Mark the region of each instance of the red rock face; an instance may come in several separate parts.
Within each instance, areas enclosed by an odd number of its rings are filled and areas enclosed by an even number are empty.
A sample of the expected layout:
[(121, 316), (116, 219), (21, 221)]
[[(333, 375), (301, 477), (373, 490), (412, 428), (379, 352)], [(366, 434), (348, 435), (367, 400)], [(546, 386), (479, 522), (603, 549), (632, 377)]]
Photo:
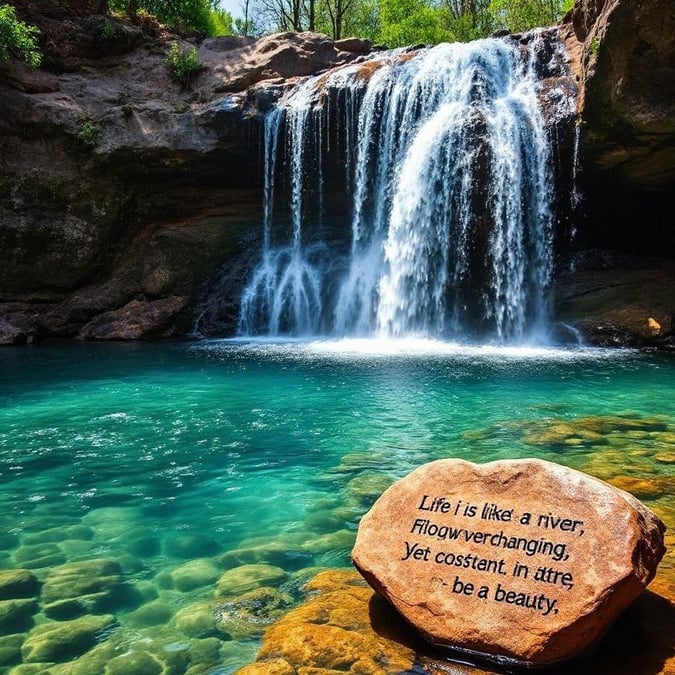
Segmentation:
[(481, 466), (460, 460), (442, 460), (422, 466), (387, 490), (362, 519), (352, 557), (361, 574), (430, 642), (521, 664), (544, 665), (575, 656), (587, 649), (650, 582), (665, 551), (663, 540), (665, 525), (651, 512), (629, 494), (579, 472), (540, 460), (498, 461)]

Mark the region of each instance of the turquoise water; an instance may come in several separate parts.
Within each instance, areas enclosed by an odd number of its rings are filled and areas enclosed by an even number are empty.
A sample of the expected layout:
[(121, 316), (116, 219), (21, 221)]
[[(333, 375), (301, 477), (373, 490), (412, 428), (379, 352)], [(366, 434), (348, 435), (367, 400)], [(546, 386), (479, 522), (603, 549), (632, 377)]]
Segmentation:
[[(36, 626), (98, 613), (115, 617), (95, 646), (82, 644), (50, 661), (122, 658), (147, 648), (179, 662), (178, 671), (204, 666), (199, 672), (230, 673), (254, 658), (263, 626), (273, 616), (243, 617), (237, 629), (204, 623), (201, 628), (185, 627), (185, 607), (219, 616), (223, 603), (267, 585), (285, 593), (285, 607), (300, 599), (300, 585), (317, 566), (346, 566), (359, 517), (389, 483), (424, 462), (441, 457), (461, 457), (475, 461), (536, 456), (587, 470), (606, 479), (648, 477), (655, 488), (641, 497), (666, 518), (673, 513), (673, 454), (675, 450), (675, 360), (658, 356), (619, 351), (465, 348), (436, 343), (210, 341), (190, 344), (84, 344), (0, 349), (0, 569), (27, 568), (48, 585), (59, 567), (74, 562), (108, 558), (121, 566), (112, 592), (87, 611), (72, 601), (82, 588), (60, 593), (71, 604), (49, 607), (44, 587), (35, 607), (17, 624), (0, 624), (0, 636), (17, 635), (15, 652), (0, 652), (0, 671), (39, 658), (21, 646)], [(223, 573), (253, 563), (265, 565), (258, 580), (217, 581)], [(602, 438), (564, 430), (577, 424), (596, 427), (600, 416)], [(551, 429), (560, 435), (543, 443), (536, 440)]]

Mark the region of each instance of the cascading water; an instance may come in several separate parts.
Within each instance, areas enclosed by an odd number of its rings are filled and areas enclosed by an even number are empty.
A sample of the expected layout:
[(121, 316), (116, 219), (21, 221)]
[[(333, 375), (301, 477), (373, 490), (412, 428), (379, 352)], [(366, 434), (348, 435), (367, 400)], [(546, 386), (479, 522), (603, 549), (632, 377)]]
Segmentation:
[[(542, 80), (564, 65), (550, 32), (532, 32), (527, 40), (488, 39), (465, 44), (445, 44), (416, 52), (394, 51), (309, 79), (283, 97), (265, 120), (265, 232), (262, 259), (242, 297), (240, 327), (242, 334), (330, 334), (340, 336), (417, 336), (488, 339), (503, 342), (521, 341), (544, 329), (549, 313), (548, 294), (553, 266), (553, 216), (554, 164), (542, 107)], [(324, 188), (323, 161), (339, 145), (351, 210), (351, 243), (348, 250), (324, 246), (310, 234), (320, 218)], [(286, 243), (274, 243), (275, 183), (282, 153), (288, 168), (291, 233)], [(575, 104), (560, 96), (554, 113), (569, 116)]]

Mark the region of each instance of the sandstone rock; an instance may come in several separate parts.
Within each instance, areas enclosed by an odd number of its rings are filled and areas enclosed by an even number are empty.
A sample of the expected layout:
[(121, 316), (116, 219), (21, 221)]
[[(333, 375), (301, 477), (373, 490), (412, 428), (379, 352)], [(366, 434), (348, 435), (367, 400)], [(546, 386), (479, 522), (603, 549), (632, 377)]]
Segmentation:
[(503, 662), (543, 665), (578, 655), (599, 638), (611, 622), (646, 588), (664, 552), (662, 522), (635, 498), (600, 481), (570, 469), (540, 460), (497, 461), (482, 466), (459, 460), (440, 460), (420, 467), (386, 491), (361, 522), (353, 555), (354, 563), (371, 585), (432, 643), (492, 657)]
[(36, 576), (28, 570), (22, 569), (12, 569), (8, 570), (0, 570), (0, 600), (7, 599), (33, 597), (37, 595), (40, 585)]
[(111, 615), (85, 616), (72, 621), (52, 622), (36, 626), (27, 636), (22, 647), (22, 655), (24, 662), (59, 662), (78, 656), (94, 646), (100, 633), (114, 624), (116, 619)]
[(380, 675), (392, 675), (409, 671), (414, 665), (416, 640), (401, 619), (392, 613), (389, 607), (377, 598), (373, 599), (373, 593), (353, 571), (340, 570), (320, 573), (305, 589), (315, 595), (287, 614), (267, 630), (256, 663), (239, 670), (238, 675), (265, 675), (273, 673), (281, 675), (304, 672), (319, 675), (329, 675), (336, 672), (369, 673)]

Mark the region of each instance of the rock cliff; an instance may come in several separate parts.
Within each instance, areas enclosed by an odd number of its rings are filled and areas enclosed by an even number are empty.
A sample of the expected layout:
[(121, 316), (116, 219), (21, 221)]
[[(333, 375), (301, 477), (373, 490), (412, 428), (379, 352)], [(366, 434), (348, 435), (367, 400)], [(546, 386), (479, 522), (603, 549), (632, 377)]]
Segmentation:
[[(243, 285), (259, 247), (261, 215), (260, 116), (288, 84), (300, 77), (361, 58), (372, 46), (361, 40), (332, 41), (320, 34), (281, 34), (260, 39), (222, 38), (195, 42), (203, 67), (187, 88), (171, 80), (164, 63), (170, 41), (188, 44), (148, 18), (136, 23), (98, 15), (96, 1), (15, 1), (20, 17), (41, 26), (44, 66), (34, 72), (16, 60), (0, 66), (0, 345), (50, 338), (137, 339), (189, 334), (201, 290), (224, 265), (231, 294)], [(670, 219), (675, 168), (675, 132), (673, 108), (675, 21), (672, 1), (579, 0), (562, 28), (582, 92), (581, 152), (587, 219), (580, 227), (574, 246), (672, 255), (674, 234)], [(618, 297), (609, 333), (636, 344), (662, 339), (672, 329), (673, 263), (633, 262), (631, 269), (667, 270), (658, 278), (664, 300), (653, 310), (642, 296), (633, 303), (635, 322), (622, 321), (622, 300)], [(580, 325), (591, 337), (606, 317), (588, 303), (588, 289), (575, 274), (560, 277), (559, 318)], [(218, 317), (233, 327), (238, 307), (225, 301)], [(658, 334), (646, 329), (648, 317), (662, 326)], [(592, 289), (603, 282), (586, 266)]]
[(255, 237), (260, 218), (259, 121), (256, 115), (282, 87), (296, 78), (357, 58), (371, 47), (361, 40), (334, 42), (319, 34), (281, 34), (260, 39), (226, 38), (205, 40), (198, 45), (202, 69), (187, 89), (172, 80), (164, 64), (170, 40), (186, 43), (154, 24), (140, 25), (95, 14), (93, 5), (47, 3), (36, 13), (33, 3), (16, 3), (21, 16), (40, 25), (46, 66), (34, 72), (18, 61), (0, 64), (0, 159), (0, 343), (18, 343), (49, 337), (80, 337), (88, 339), (152, 338), (190, 331), (189, 316), (181, 323), (181, 314), (199, 284)]

